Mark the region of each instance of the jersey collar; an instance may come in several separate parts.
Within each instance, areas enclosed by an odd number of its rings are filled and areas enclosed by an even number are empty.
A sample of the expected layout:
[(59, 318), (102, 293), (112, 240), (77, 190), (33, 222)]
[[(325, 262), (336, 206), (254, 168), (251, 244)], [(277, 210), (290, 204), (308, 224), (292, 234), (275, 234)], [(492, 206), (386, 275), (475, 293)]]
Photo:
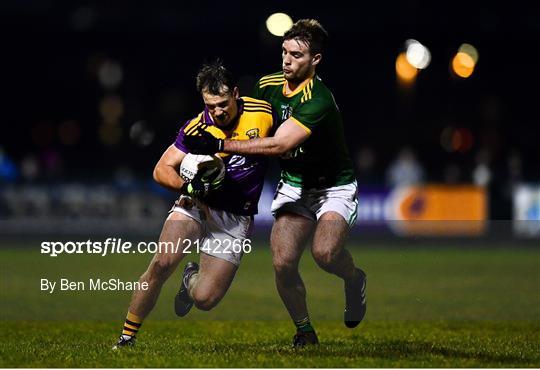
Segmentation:
[(314, 79), (316, 75), (313, 76), (313, 77), (304, 81), (293, 91), (289, 93), (286, 93), (286, 89), (289, 81), (285, 80), (285, 82), (283, 85), (282, 92), (285, 97), (289, 98), (294, 96), (301, 92), (304, 87), (312, 80)]

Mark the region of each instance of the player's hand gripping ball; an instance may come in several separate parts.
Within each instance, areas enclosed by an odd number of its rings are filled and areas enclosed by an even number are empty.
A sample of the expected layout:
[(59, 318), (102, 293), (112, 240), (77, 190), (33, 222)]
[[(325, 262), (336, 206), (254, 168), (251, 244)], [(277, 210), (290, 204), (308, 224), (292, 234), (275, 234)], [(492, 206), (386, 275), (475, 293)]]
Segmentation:
[(222, 159), (216, 155), (200, 155), (188, 153), (182, 161), (180, 169), (180, 175), (185, 182), (182, 188), (182, 192), (194, 197), (201, 198), (205, 196), (211, 191), (220, 187), (225, 177), (225, 166)]

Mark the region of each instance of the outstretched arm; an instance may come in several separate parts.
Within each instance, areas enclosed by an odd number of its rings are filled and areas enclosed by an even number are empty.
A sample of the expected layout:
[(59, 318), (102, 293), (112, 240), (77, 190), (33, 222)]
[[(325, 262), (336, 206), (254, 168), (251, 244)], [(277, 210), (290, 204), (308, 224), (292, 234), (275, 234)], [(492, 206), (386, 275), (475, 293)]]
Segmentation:
[(232, 153), (247, 155), (255, 155), (278, 156), (282, 155), (295, 148), (307, 139), (311, 133), (297, 124), (290, 118), (280, 125), (273, 137), (258, 138), (249, 140), (224, 140), (223, 152)]

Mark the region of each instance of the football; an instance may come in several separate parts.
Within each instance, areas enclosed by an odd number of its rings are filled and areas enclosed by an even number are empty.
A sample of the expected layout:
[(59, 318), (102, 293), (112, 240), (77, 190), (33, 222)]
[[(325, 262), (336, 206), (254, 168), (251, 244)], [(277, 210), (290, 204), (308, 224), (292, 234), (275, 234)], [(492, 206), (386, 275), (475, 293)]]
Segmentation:
[(201, 173), (201, 178), (203, 182), (210, 183), (212, 189), (220, 186), (225, 176), (225, 166), (223, 161), (218, 155), (198, 155), (189, 153), (183, 158), (180, 169), (180, 175), (184, 181), (191, 181), (197, 174)]

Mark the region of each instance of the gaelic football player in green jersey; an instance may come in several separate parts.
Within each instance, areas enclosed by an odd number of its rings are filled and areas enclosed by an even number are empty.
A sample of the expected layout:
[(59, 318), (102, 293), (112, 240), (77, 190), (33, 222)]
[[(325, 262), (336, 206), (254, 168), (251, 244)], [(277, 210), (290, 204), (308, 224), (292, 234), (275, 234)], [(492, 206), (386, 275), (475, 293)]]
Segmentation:
[(244, 141), (218, 139), (204, 132), (197, 136), (185, 136), (184, 143), (192, 152), (204, 154), (219, 152), (279, 156), (282, 173), (272, 208), (275, 220), (271, 235), (271, 243), (277, 290), (298, 330), (292, 341), (295, 346), (319, 343), (315, 331), (310, 322), (306, 301), (306, 290), (299, 273), (298, 265), (307, 239), (313, 233), (312, 255), (319, 266), (326, 271), (344, 279), (346, 305), (344, 316), (345, 325), (351, 328), (356, 327), (364, 317), (366, 310), (365, 290), (366, 276), (362, 270), (355, 267), (350, 253), (344, 246), (349, 230), (356, 220), (357, 202), (357, 185), (345, 141), (341, 114), (330, 91), (316, 74), (316, 67), (321, 62), (323, 49), (328, 37), (327, 33), (317, 20), (305, 19), (297, 22), (284, 36), (282, 47), (282, 71), (261, 78), (255, 89), (254, 97), (270, 102), (282, 122), (273, 137), (260, 138)]

